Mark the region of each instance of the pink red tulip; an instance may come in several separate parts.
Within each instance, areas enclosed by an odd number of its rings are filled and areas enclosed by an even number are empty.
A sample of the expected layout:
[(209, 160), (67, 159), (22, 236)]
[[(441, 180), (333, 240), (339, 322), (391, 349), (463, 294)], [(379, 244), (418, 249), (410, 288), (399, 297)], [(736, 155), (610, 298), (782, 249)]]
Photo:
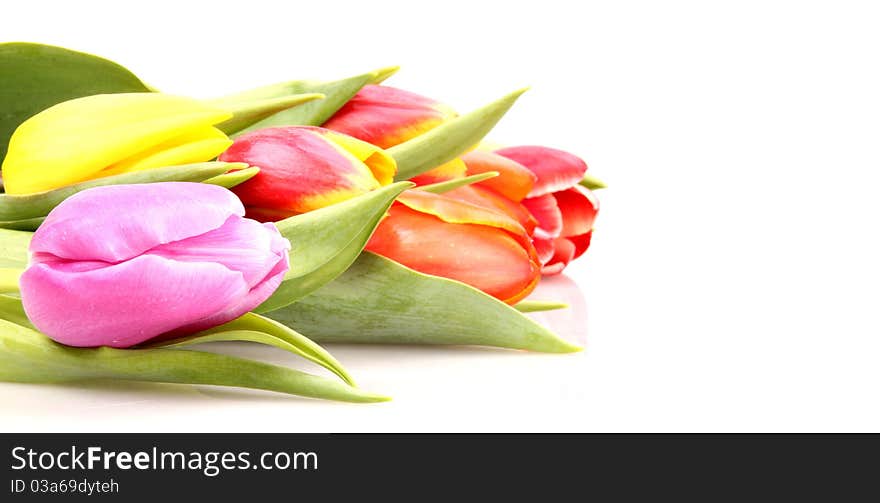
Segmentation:
[(243, 162), (261, 169), (256, 176), (232, 189), (246, 207), (248, 216), (263, 221), (274, 221), (340, 202), (391, 183), (396, 172), (396, 165), (393, 159), (381, 148), (344, 134), (318, 127), (294, 126), (261, 129), (239, 137), (218, 160), (229, 162)]
[(540, 278), (540, 266), (536, 252), (525, 230), (514, 220), (501, 213), (442, 195), (412, 190), (399, 197), (368, 243), (366, 249), (392, 259), (420, 272), (457, 280), (477, 288), (511, 305), (526, 297), (536, 286)]
[(537, 220), (538, 224), (533, 237), (535, 246), (543, 265), (543, 273), (548, 275), (560, 273), (569, 262), (583, 254), (590, 245), (593, 224), (600, 205), (592, 192), (578, 184), (583, 178), (588, 166), (580, 158), (561, 150), (537, 146), (518, 146), (496, 150), (496, 154), (512, 160), (529, 169), (536, 177), (535, 183), (522, 203)]
[(28, 316), (37, 328), (60, 343), (82, 347), (104, 346), (129, 347), (156, 338), (197, 332), (230, 321), (255, 308), (275, 291), (289, 268), (289, 242), (280, 235), (275, 226), (244, 218), (244, 207), (232, 193), (220, 187), (204, 184), (172, 182), (151, 184), (109, 186), (90, 189), (74, 195), (55, 208), (34, 235), (30, 245), (31, 263), (20, 279), (22, 301)]
[[(435, 100), (404, 90), (388, 86), (376, 85), (366, 85), (322, 127), (346, 134), (385, 149), (390, 148), (422, 134), (457, 116), (455, 110), (448, 106)], [(464, 176), (465, 166), (461, 160), (456, 159), (412, 179), (412, 181), (420, 185), (434, 183)]]

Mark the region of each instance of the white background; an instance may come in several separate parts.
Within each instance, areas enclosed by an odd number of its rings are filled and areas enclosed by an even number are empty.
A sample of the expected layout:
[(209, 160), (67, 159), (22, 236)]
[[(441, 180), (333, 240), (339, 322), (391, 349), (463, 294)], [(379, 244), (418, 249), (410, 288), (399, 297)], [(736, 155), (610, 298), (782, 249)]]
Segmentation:
[[(578, 355), (540, 355), (489, 349), (330, 346), (364, 387), (393, 396), (394, 402), (375, 405), (347, 405), (259, 393), (145, 384), (46, 386), (0, 384), (2, 430), (233, 431), (875, 431), (879, 430), (878, 217), (880, 112), (879, 17), (872, 2), (477, 2), (248, 2), (61, 3), (19, 2), (4, 6), (2, 39), (52, 43), (104, 55), (129, 67), (148, 82), (168, 92), (209, 97), (257, 85), (303, 77), (336, 78), (395, 63), (404, 67), (389, 83), (441, 99), (465, 111), (526, 84), (534, 86), (490, 137), (502, 143), (542, 143), (578, 152), (612, 188), (601, 192), (602, 209), (591, 252), (541, 293), (571, 300), (577, 309), (551, 318), (555, 327), (588, 347)], [(296, 366), (296, 358), (272, 350), (246, 346), (226, 346), (220, 349)]]

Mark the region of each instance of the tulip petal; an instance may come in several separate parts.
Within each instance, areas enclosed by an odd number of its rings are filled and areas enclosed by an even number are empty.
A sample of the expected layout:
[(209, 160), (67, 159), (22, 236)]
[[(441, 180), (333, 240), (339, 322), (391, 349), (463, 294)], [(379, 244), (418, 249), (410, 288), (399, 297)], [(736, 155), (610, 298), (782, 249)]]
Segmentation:
[(575, 247), (575, 251), (572, 260), (576, 259), (585, 253), (589, 247), (591, 242), (592, 231), (578, 236), (573, 236), (565, 238), (572, 242)]
[(478, 224), (502, 229), (510, 233), (522, 241), (528, 242), (529, 240), (524, 228), (515, 220), (507, 215), (498, 211), (474, 204), (440, 195), (416, 190), (412, 190), (402, 193), (396, 201), (416, 211), (432, 215), (448, 223), (461, 224)]
[(463, 178), (467, 175), (467, 167), (461, 158), (456, 158), (439, 166), (419, 175), (413, 177), (409, 180), (420, 186), (433, 184)]
[(286, 216), (307, 212), (346, 200), (363, 193), (379, 188), (380, 184), (367, 165), (322, 135), (319, 128), (309, 127), (281, 127), (259, 130), (242, 136), (219, 158), (226, 161), (237, 160), (260, 168), (260, 173), (233, 190), (245, 205), (257, 209), (269, 209), (279, 212), (291, 212)]
[(390, 148), (420, 135), (457, 115), (453, 109), (434, 100), (411, 92), (389, 86), (373, 85), (366, 85), (333, 116), (322, 127), (346, 134), (382, 148)]
[(392, 183), (396, 172), (396, 164), (393, 158), (381, 148), (353, 137), (327, 130), (315, 129), (344, 151), (342, 152), (352, 155), (358, 160), (366, 164), (380, 185), (384, 186)]
[(244, 215), (244, 207), (231, 191), (212, 185), (182, 182), (165, 182), (146, 185), (121, 185), (97, 187), (73, 195), (51, 212), (30, 244), (30, 251), (38, 257), (43, 254), (70, 260), (93, 260), (113, 263), (131, 259), (156, 246), (199, 235), (220, 227), (232, 215)]
[(248, 288), (241, 274), (214, 263), (182, 263), (151, 255), (143, 255), (128, 261), (91, 270), (74, 272), (65, 270), (64, 263), (45, 262), (32, 265), (22, 276), (22, 298), (29, 318), (37, 328), (57, 341), (71, 346), (86, 347), (99, 346), (130, 347), (187, 324), (205, 319), (225, 310), (247, 294)]
[(221, 153), (229, 147), (232, 143), (222, 131), (212, 126), (195, 129), (161, 143), (147, 150), (116, 163), (95, 174), (92, 178), (110, 176), (127, 172), (194, 163), (216, 158)]
[(482, 183), (482, 186), (489, 188), (518, 203), (526, 198), (537, 180), (537, 176), (527, 168), (517, 162), (503, 156), (490, 152), (476, 150), (465, 154), (462, 158), (467, 167), (467, 175), (471, 175), (494, 171), (498, 172), (500, 176)]
[(469, 185), (444, 193), (448, 197), (467, 202), (496, 211), (500, 211), (518, 222), (525, 230), (527, 234), (532, 235), (534, 232), (538, 222), (526, 208), (521, 204), (513, 201), (499, 194), (491, 189), (476, 185)]
[(535, 247), (537, 255), (541, 264), (545, 265), (550, 262), (554, 254), (554, 238), (536, 237), (533, 238), (533, 244)]
[(11, 194), (41, 192), (87, 179), (104, 168), (194, 129), (224, 121), (232, 116), (227, 112), (210, 107), (196, 100), (157, 93), (131, 93), (90, 96), (61, 103), (40, 113), (21, 124), (11, 138), (7, 156), (3, 163), (3, 177), (7, 192)]
[(562, 271), (574, 257), (575, 251), (575, 244), (566, 238), (557, 238), (554, 242), (554, 253), (551, 259), (542, 269), (542, 275), (553, 275), (561, 273)]
[(598, 199), (587, 189), (577, 185), (569, 189), (553, 193), (562, 216), (562, 227), (560, 236), (565, 237), (581, 235), (591, 230), (599, 208)]
[(404, 205), (394, 205), (367, 245), (366, 249), (397, 261), (419, 272), (453, 279), (466, 283), (508, 303), (514, 303), (529, 293), (535, 286), (539, 277), (538, 266), (524, 247), (510, 234), (499, 229), (482, 225), (449, 223), (431, 214), (421, 212)]
[[(215, 262), (225, 265), (228, 269), (241, 272), (249, 288), (253, 288), (263, 280), (287, 254), (290, 245), (276, 232), (273, 224), (261, 224), (255, 221), (234, 216), (228, 219), (221, 227), (203, 234), (160, 245), (146, 253), (181, 262)], [(273, 232), (267, 232), (264, 225), (269, 227)]]
[(562, 214), (555, 198), (551, 193), (545, 195), (526, 199), (521, 202), (538, 221), (538, 226), (535, 232), (535, 237), (548, 238), (555, 238), (559, 236), (562, 230), (563, 226)]
[(505, 148), (495, 151), (495, 153), (516, 161), (530, 170), (537, 176), (537, 180), (532, 190), (529, 194), (530, 198), (541, 196), (569, 188), (578, 183), (582, 180), (587, 169), (586, 163), (577, 156), (561, 150), (539, 146), (517, 146)]

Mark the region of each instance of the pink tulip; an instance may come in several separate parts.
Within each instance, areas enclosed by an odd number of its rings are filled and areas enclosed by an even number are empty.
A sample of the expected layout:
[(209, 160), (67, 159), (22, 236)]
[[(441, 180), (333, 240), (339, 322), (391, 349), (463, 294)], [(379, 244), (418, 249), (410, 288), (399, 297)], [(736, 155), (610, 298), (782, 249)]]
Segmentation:
[(289, 243), (271, 223), (263, 224), (244, 218), (244, 207), (232, 192), (217, 186), (193, 183), (172, 182), (138, 185), (119, 185), (94, 188), (76, 194), (57, 206), (35, 233), (30, 245), (31, 263), (20, 279), (23, 306), (34, 325), (57, 342), (78, 347), (110, 346), (124, 349), (158, 337), (164, 338), (192, 333), (228, 322), (255, 308), (276, 290), (289, 267)]

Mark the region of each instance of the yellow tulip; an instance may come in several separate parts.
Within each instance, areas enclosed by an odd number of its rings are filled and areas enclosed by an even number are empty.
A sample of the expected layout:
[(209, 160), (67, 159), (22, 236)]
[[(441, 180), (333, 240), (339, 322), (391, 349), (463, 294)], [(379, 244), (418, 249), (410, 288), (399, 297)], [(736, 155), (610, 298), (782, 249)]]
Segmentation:
[(42, 192), (84, 181), (138, 170), (208, 161), (220, 154), (232, 143), (223, 132), (213, 126), (231, 118), (232, 114), (194, 99), (158, 93), (125, 93), (89, 96), (61, 103), (42, 111), (21, 124), (11, 137), (7, 155), (2, 165), (2, 177), (8, 194), (26, 194)]

